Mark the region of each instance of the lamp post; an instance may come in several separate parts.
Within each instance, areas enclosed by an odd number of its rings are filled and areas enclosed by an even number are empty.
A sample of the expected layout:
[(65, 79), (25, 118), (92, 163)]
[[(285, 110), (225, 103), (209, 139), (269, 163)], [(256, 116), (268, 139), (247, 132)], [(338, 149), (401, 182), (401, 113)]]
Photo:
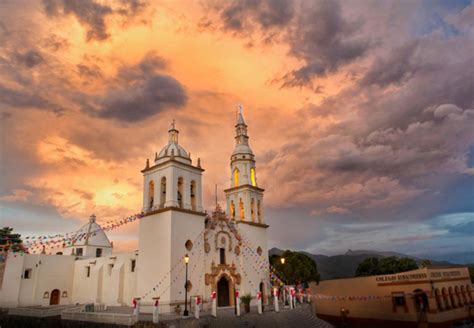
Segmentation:
[(187, 308), (187, 295), (188, 277), (188, 268), (189, 256), (186, 254), (184, 257), (185, 267), (186, 265), (185, 282), (185, 308), (183, 314), (184, 317), (187, 317), (189, 314)]
[[(283, 291), (284, 298), (285, 302), (285, 306), (288, 306), (288, 302), (286, 292), (286, 282), (284, 277), (281, 278), (285, 280), (283, 281), (285, 285)], [(280, 260), (282, 265), (284, 265), (286, 260), (284, 257), (281, 257)]]

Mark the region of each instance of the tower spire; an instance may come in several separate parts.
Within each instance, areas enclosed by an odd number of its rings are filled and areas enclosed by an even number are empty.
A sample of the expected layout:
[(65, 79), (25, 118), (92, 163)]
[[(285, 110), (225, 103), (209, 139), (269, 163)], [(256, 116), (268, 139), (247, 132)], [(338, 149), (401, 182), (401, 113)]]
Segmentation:
[(169, 136), (169, 143), (178, 143), (178, 136), (179, 132), (175, 127), (175, 119), (173, 119), (171, 123), (171, 126), (169, 132), (168, 130)]

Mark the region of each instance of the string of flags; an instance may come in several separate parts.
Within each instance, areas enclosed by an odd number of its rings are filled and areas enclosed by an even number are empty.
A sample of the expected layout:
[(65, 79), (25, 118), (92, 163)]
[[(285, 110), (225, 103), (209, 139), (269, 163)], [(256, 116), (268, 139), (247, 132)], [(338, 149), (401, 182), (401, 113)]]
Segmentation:
[[(167, 284), (165, 289), (159, 294), (159, 298), (170, 288), (171, 284), (175, 282), (181, 274), (185, 267), (185, 265), (182, 260), (185, 254), (177, 260), (177, 261), (169, 271), (149, 290), (141, 296), (142, 300), (144, 298), (155, 292), (155, 295), (164, 284), (167, 278), (180, 266), (180, 269), (174, 276), (171, 280), (170, 284)], [(201, 245), (203, 238), (201, 238), (205, 231), (204, 228), (196, 237), (192, 242), (194, 246), (193, 245), (193, 249), (189, 253), (190, 257), (194, 256), (194, 252), (197, 250), (202, 251), (203, 247), (198, 247)]]
[[(127, 217), (119, 219), (106, 221), (105, 226), (88, 232), (80, 232), (80, 230), (66, 233), (51, 235), (29, 236), (23, 237), (23, 248), (15, 252), (22, 255), (26, 253), (35, 253), (38, 251), (45, 251), (46, 247), (50, 249), (58, 248), (62, 248), (73, 245), (91, 236), (95, 236), (100, 231), (111, 231), (124, 225), (135, 221), (142, 218), (145, 215), (142, 213), (138, 213)], [(0, 251), (5, 251), (10, 249), (11, 245), (8, 244), (4, 245), (0, 245)], [(1, 240), (7, 241), (13, 238), (6, 237)]]

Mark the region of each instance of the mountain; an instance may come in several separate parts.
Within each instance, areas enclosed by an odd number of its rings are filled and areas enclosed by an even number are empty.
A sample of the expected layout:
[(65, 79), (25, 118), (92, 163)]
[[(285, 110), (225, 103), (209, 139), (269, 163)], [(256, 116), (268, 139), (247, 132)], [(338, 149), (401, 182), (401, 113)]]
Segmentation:
[[(392, 252), (375, 251), (365, 250), (348, 250), (345, 254), (341, 255), (329, 256), (318, 254), (313, 254), (301, 251), (303, 252), (300, 252), (312, 258), (317, 263), (318, 270), (321, 275), (321, 280), (344, 278), (354, 277), (358, 265), (367, 258), (371, 257), (375, 257), (379, 258), (391, 256), (404, 257), (412, 258), (419, 263), (423, 260), (422, 259), (400, 253)], [(269, 250), (269, 256), (274, 255), (281, 256), (284, 251), (277, 248), (273, 248)], [(451, 265), (451, 263), (443, 261), (432, 261), (432, 264), (439, 265)]]

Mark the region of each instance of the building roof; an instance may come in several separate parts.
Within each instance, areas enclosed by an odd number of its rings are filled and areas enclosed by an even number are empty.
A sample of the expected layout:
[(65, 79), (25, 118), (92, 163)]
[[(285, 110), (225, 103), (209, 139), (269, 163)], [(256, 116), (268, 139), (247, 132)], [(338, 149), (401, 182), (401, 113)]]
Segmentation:
[(80, 246), (91, 246), (108, 247), (112, 247), (112, 245), (104, 231), (100, 225), (96, 223), (96, 217), (93, 213), (90, 218), (88, 223), (81, 227), (76, 233), (72, 239), (71, 247)]

